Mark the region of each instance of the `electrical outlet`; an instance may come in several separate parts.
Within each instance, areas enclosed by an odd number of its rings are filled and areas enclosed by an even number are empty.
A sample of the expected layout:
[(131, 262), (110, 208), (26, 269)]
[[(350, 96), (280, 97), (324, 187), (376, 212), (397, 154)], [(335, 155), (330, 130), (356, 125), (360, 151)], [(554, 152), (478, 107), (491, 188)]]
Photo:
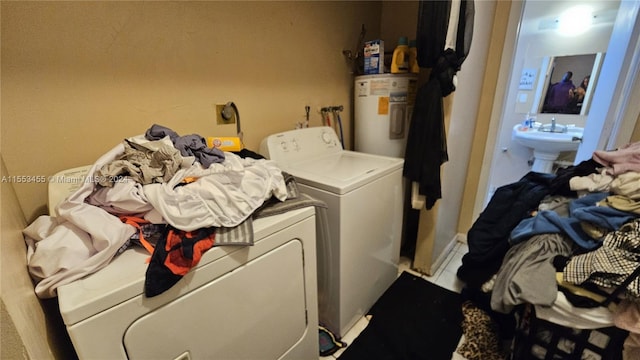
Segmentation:
[(222, 113), (226, 105), (227, 104), (215, 104), (216, 124), (221, 125), (231, 124), (235, 124), (236, 122), (236, 114), (232, 112), (232, 115), (230, 119), (225, 119), (222, 115)]

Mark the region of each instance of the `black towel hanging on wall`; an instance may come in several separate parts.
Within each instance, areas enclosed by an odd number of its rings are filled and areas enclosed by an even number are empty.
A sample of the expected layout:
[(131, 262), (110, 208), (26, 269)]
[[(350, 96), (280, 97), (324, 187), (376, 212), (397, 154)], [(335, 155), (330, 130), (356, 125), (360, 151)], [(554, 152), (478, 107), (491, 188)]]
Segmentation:
[[(403, 173), (406, 178), (419, 184), (419, 194), (425, 196), (425, 207), (430, 210), (441, 196), (441, 186), (440, 167), (448, 158), (444, 121), (443, 98), (455, 90), (454, 77), (469, 53), (473, 31), (473, 22), (475, 10), (473, 0), (437, 1), (424, 1), (420, 1), (417, 34), (418, 62), (422, 68), (432, 68), (429, 80), (418, 89), (407, 140)], [(448, 33), (454, 38), (447, 39), (450, 15), (452, 10), (452, 4), (459, 13), (456, 30)]]

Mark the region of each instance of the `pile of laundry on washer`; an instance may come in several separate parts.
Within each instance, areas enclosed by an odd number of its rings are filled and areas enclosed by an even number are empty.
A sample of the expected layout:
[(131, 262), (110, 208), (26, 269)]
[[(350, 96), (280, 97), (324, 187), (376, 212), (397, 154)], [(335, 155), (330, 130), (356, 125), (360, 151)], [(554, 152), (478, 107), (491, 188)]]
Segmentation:
[[(624, 343), (624, 358), (635, 359), (640, 358), (640, 223), (640, 143), (634, 143), (613, 151), (596, 151), (590, 159), (574, 166), (558, 170), (556, 174), (528, 173), (517, 182), (498, 188), (468, 233), (469, 252), (463, 257), (457, 276), (466, 284), (463, 289), (464, 339), (456, 352), (466, 358), (503, 358), (510, 352), (507, 345), (522, 324), (522, 306), (532, 306), (536, 317), (569, 329), (596, 329), (615, 328), (623, 330), (624, 338), (618, 344)], [(478, 344), (474, 326), (493, 330), (493, 336), (483, 336), (484, 344)], [(562, 352), (566, 356), (577, 350), (576, 342)], [(478, 321), (478, 310), (485, 316), (484, 321)], [(622, 346), (615, 351), (622, 353)]]
[(173, 130), (154, 124), (145, 134), (126, 139), (97, 160), (88, 172), (80, 187), (56, 207), (57, 216), (40, 216), (23, 231), (27, 247), (28, 271), (37, 283), (35, 289), (39, 298), (55, 297), (57, 287), (83, 277), (104, 267), (120, 252), (135, 243), (145, 246), (150, 253), (150, 261), (145, 286), (146, 296), (155, 296), (165, 291), (197, 264), (202, 254), (212, 246), (227, 245), (250, 245), (254, 242), (250, 217), (269, 200), (282, 201), (287, 200), (288, 190), (284, 175), (274, 162), (248, 150), (234, 153), (207, 147), (205, 139), (198, 135), (179, 136)]

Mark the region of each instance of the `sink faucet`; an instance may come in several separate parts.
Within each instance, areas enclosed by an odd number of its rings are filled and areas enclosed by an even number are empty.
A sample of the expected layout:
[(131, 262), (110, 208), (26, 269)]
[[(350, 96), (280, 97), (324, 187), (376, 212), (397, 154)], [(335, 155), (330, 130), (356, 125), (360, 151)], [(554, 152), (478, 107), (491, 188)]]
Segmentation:
[(554, 133), (565, 133), (569, 130), (567, 125), (557, 124), (556, 118), (554, 117), (552, 118), (551, 119), (551, 124), (545, 124), (541, 125), (538, 129), (538, 131)]

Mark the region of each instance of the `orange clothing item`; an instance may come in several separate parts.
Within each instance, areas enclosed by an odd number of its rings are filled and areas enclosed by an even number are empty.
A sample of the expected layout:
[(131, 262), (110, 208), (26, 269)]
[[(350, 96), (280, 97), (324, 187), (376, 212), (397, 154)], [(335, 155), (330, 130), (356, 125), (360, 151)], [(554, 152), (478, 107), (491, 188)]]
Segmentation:
[(189, 270), (197, 265), (201, 259), (203, 253), (210, 249), (214, 244), (216, 227), (204, 228), (188, 232), (169, 227), (165, 235), (158, 240), (147, 269), (145, 280), (145, 296), (152, 297), (158, 295), (169, 289), (179, 281)]
[(189, 232), (172, 229), (168, 231), (165, 249), (168, 254), (163, 264), (172, 271), (171, 272), (177, 275), (184, 275), (193, 267), (197, 265), (201, 258), (202, 254), (214, 245), (215, 231), (206, 231), (206, 229), (202, 229)]
[(121, 216), (120, 219), (122, 222), (133, 226), (138, 230), (140, 242), (151, 255), (154, 251), (153, 245), (148, 242), (145, 238), (141, 226), (144, 224), (149, 224), (150, 222), (142, 218), (137, 217), (133, 216)]

